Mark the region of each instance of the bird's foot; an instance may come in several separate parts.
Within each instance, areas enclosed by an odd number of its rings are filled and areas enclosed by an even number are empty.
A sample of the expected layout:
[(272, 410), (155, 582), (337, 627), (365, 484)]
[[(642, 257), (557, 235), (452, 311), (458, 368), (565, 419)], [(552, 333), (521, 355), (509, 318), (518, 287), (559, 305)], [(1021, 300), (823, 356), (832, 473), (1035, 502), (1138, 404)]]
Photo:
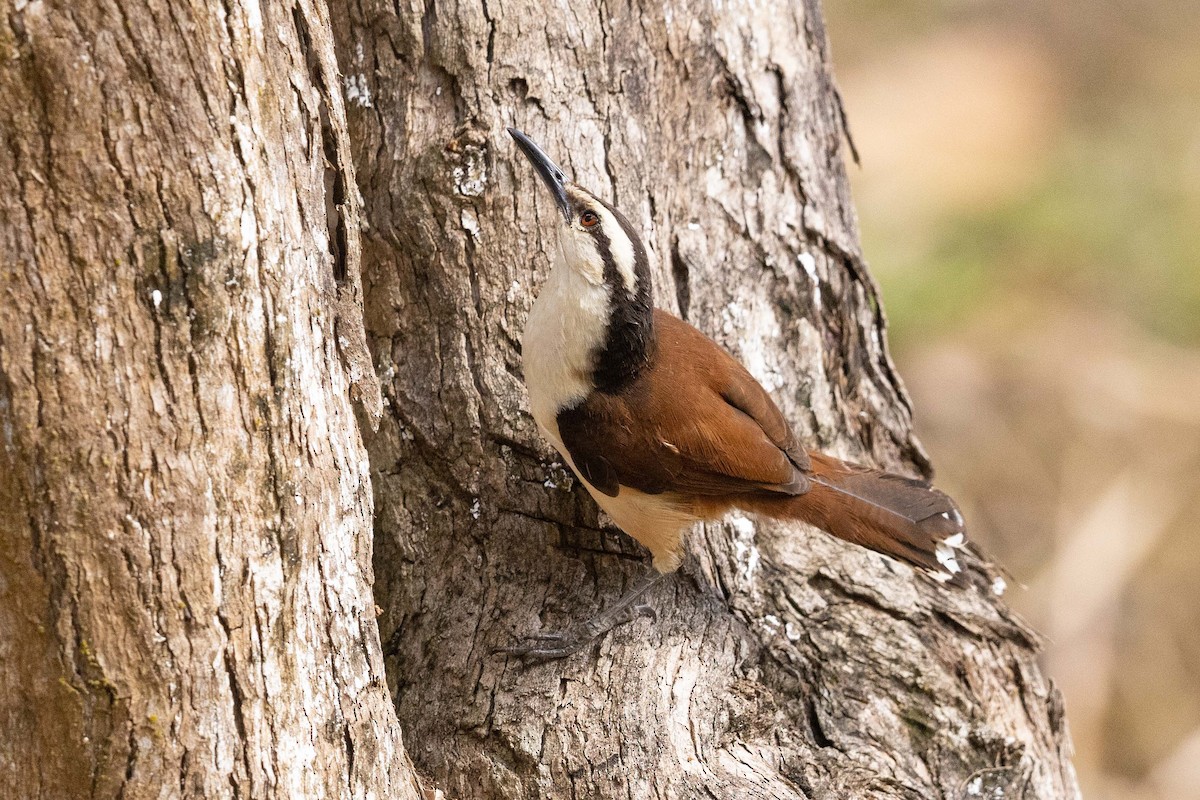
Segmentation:
[(650, 617), (652, 621), (657, 619), (657, 613), (649, 604), (641, 603), (621, 610), (619, 614), (611, 617), (602, 614), (585, 623), (577, 629), (562, 630), (529, 635), (518, 644), (508, 647), (497, 648), (495, 652), (529, 658), (549, 660), (561, 658), (574, 654), (615, 627), (631, 622), (642, 616)]
[(572, 630), (566, 630), (530, 635), (518, 644), (508, 647), (499, 648), (494, 652), (529, 658), (551, 660), (565, 657), (576, 653), (595, 637), (584, 635)]
[(531, 635), (512, 647), (497, 648), (495, 652), (537, 659), (558, 659), (574, 654), (616, 626), (635, 620), (638, 616), (649, 616), (656, 620), (657, 614), (648, 604), (638, 602), (642, 595), (662, 577), (658, 572), (649, 572), (637, 580), (618, 601), (577, 628)]
[(615, 621), (614, 626), (629, 623), (634, 621), (638, 618), (643, 616), (647, 617), (653, 622), (657, 622), (657, 613), (653, 607), (645, 602), (631, 606), (622, 612), (621, 616)]

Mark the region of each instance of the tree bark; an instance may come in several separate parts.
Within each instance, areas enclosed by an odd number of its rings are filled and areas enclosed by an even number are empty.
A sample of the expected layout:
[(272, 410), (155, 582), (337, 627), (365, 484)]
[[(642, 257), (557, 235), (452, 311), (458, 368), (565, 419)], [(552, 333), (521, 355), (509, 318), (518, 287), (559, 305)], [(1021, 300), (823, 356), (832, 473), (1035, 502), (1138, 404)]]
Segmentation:
[[(661, 304), (678, 312), (745, 360), (813, 447), (919, 474), (930, 468), (911, 432), (910, 406), (886, 353), (883, 312), (861, 257), (841, 157), (841, 122), (817, 3), (543, 7), (519, 2), (325, 4), (323, 0), (0, 2), (0, 569), (0, 797), (418, 797), (415, 770), (451, 797), (1077, 797), (1060, 697), (1036, 666), (1036, 639), (983, 583), (958, 591), (812, 530), (734, 517), (695, 532), (683, 570), (653, 591), (658, 620), (638, 619), (566, 661), (530, 664), (492, 652), (517, 636), (587, 617), (644, 569), (644, 551), (606, 524), (534, 428), (521, 381), (519, 343), (525, 317), (547, 269), (552, 206), (502, 130), (524, 127), (585, 184), (613, 200), (646, 232)], [(371, 520), (382, 642), (372, 599)]]
[(0, 396), (0, 796), (7, 798), (147, 797), (417, 797), (417, 787), (385, 685), (371, 589), (371, 502), (368, 461), (351, 402), (357, 398), (365, 421), (379, 414), (378, 387), (365, 352), (359, 292), (360, 213), (325, 0), (214, 3), (2, 0), (0, 21)]
[(566, 4), (549, 9), (519, 0), (405, 3), (361, 0), (333, 9), (355, 158), (370, 225), (363, 242), (367, 335), (385, 390), (384, 424), (369, 442), (376, 500), (376, 589), (390, 685), (419, 770), (451, 797), (783, 797), (840, 798), (1077, 797), (1060, 696), (1036, 665), (1036, 640), (982, 580), (966, 590), (944, 588), (904, 566), (806, 529), (736, 517), (696, 531), (682, 572), (653, 592), (659, 619), (635, 621), (569, 660), (530, 665), (492, 652), (524, 633), (568, 626), (611, 600), (645, 567), (639, 547), (607, 527), (534, 428), (522, 386), (519, 345), (524, 319), (548, 268), (554, 207), (503, 132), (508, 124), (525, 129), (583, 184), (612, 200), (642, 229), (656, 265), (657, 300), (717, 339), (749, 365), (810, 444), (849, 458), (928, 475), (929, 464), (912, 434), (909, 402), (886, 352), (884, 314), (862, 259), (842, 161), (842, 122), (818, 3)]

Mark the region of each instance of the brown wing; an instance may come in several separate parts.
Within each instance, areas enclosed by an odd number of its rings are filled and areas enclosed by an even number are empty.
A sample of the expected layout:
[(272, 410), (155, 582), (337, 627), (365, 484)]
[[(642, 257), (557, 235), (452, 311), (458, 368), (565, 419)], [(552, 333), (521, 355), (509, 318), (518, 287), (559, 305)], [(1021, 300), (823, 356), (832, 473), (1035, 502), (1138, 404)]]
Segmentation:
[(679, 492), (709, 495), (762, 490), (794, 495), (807, 491), (809, 461), (774, 402), (752, 376), (734, 359), (696, 329), (662, 311), (655, 310), (657, 349), (654, 359), (635, 382), (616, 395), (594, 392), (583, 404), (558, 414), (559, 435), (581, 475), (600, 491), (615, 497), (622, 485), (648, 493)]

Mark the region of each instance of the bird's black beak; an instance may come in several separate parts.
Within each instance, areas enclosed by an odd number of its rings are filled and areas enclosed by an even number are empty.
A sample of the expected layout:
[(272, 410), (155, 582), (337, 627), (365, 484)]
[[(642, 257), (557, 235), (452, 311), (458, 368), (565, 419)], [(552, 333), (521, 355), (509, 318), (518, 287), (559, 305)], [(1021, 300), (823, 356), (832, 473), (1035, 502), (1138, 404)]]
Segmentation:
[(545, 152), (520, 130), (509, 127), (508, 132), (531, 162), (553, 196), (556, 203), (566, 219), (570, 221), (572, 213), (566, 190), (566, 177), (563, 171), (547, 156)]

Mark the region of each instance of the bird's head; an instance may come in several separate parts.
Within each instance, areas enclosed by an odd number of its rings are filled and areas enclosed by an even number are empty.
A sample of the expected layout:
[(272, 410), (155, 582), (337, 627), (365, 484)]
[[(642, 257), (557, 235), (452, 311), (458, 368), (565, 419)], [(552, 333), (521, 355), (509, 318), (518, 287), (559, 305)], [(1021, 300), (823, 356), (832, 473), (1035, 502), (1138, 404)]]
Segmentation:
[(650, 297), (650, 274), (646, 250), (627, 219), (616, 209), (581, 186), (568, 180), (565, 174), (541, 148), (522, 132), (514, 128), (508, 128), (509, 133), (530, 161), (550, 192), (561, 214), (560, 223), (557, 227), (560, 257), (565, 265), (574, 270), (593, 285), (608, 284), (616, 298), (623, 294), (631, 301)]

